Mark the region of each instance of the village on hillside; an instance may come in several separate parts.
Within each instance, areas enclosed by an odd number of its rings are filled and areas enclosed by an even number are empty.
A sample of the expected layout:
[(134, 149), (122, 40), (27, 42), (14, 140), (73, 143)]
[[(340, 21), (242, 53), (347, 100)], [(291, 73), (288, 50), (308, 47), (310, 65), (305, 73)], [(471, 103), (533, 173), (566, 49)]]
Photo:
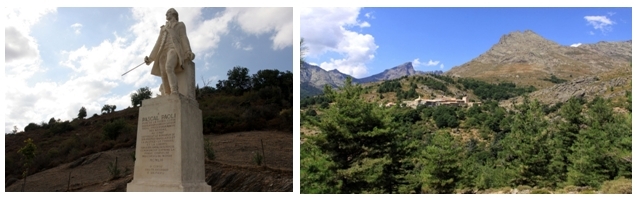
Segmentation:
[[(422, 99), (420, 96), (412, 101), (402, 101), (401, 106), (410, 107), (414, 109), (421, 105), (424, 105), (428, 107), (441, 106), (441, 105), (450, 106), (462, 106), (471, 107), (475, 105), (479, 106), (483, 103), (479, 102), (471, 102), (467, 101), (467, 96), (462, 97), (462, 99), (458, 99), (450, 97), (442, 96), (441, 98), (427, 99)], [(385, 104), (380, 104), (380, 107), (384, 106), (387, 107), (391, 107), (397, 105), (393, 101)]]

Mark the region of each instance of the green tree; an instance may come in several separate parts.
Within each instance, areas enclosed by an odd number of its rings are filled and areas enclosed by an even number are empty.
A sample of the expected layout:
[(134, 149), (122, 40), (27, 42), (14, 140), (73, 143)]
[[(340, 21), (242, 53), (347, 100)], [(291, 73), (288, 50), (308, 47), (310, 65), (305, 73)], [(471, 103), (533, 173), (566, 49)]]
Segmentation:
[(85, 107), (81, 107), (80, 111), (79, 109), (78, 118), (80, 119), (84, 119), (87, 115), (87, 113)]
[(562, 184), (567, 181), (568, 164), (571, 164), (567, 158), (572, 154), (571, 147), (576, 140), (581, 126), (584, 122), (582, 114), (581, 116), (582, 106), (582, 102), (580, 98), (572, 98), (561, 106), (558, 113), (564, 119), (557, 122), (557, 126), (551, 131), (548, 145), (551, 151), (551, 158), (549, 166), (550, 177), (549, 181), (553, 181), (549, 184), (553, 187)]
[(142, 105), (142, 101), (146, 99), (150, 99), (152, 95), (152, 91), (150, 91), (148, 87), (143, 87), (139, 89), (138, 89), (136, 93), (132, 93), (131, 96), (131, 100), (133, 107), (137, 107), (137, 105)]
[(599, 187), (604, 181), (615, 179), (622, 176), (632, 177), (631, 163), (627, 161), (625, 157), (632, 155), (632, 138), (631, 123), (627, 120), (632, 116), (614, 115), (610, 101), (597, 97), (588, 104), (585, 120), (587, 127), (579, 132), (576, 140), (571, 147), (572, 153), (568, 158), (571, 163), (568, 167), (568, 182), (573, 185)]
[(55, 118), (54, 117), (50, 118), (50, 119), (48, 123), (49, 126), (51, 126), (55, 124), (56, 122)]
[(240, 95), (244, 92), (250, 89), (252, 84), (251, 79), (248, 75), (249, 71), (248, 68), (243, 67), (239, 66), (235, 66), (235, 67), (227, 72), (227, 76), (228, 76), (227, 80), (220, 80), (217, 85), (217, 89), (225, 91), (227, 93), (231, 93), (236, 95)]
[(331, 161), (329, 156), (322, 152), (315, 144), (315, 138), (309, 136), (308, 141), (301, 145), (301, 156), (300, 165), (301, 163), (300, 171), (301, 193), (308, 193), (312, 194), (319, 193), (339, 193), (339, 189), (341, 188), (341, 183), (337, 177), (337, 168), (335, 163)]
[(329, 161), (333, 162), (336, 170), (336, 179), (340, 185), (338, 193), (395, 193), (401, 183), (400, 175), (405, 175), (404, 169), (395, 167), (404, 167), (402, 159), (406, 158), (391, 145), (401, 141), (402, 139), (391, 123), (392, 119), (388, 112), (390, 109), (381, 108), (374, 104), (365, 102), (359, 97), (363, 91), (361, 85), (352, 85), (352, 78), (347, 78), (344, 86), (337, 92), (326, 86), (324, 92), (327, 100), (334, 101), (334, 105), (325, 110), (321, 117), (320, 121), (312, 121), (320, 130), (319, 138), (327, 141), (320, 141), (316, 143), (321, 152), (330, 157)]
[(544, 116), (542, 109), (542, 105), (536, 100), (529, 104), (525, 102), (517, 109), (521, 112), (515, 115), (511, 124), (511, 132), (501, 141), (504, 149), (500, 154), (502, 159), (507, 163), (507, 167), (515, 171), (516, 174), (511, 182), (516, 185), (526, 185), (533, 186), (544, 185), (548, 180), (548, 166), (550, 154), (548, 153), (547, 140), (548, 142), (547, 129), (548, 124)]
[(35, 159), (37, 147), (36, 146), (31, 138), (28, 138), (28, 139), (23, 142), (25, 142), (25, 146), (19, 149), (18, 153), (22, 154), (23, 157), (25, 162), (23, 166), (25, 169), (23, 173), (24, 183), (23, 181), (22, 189), (23, 193), (26, 183), (27, 176), (28, 174), (28, 170), (32, 164), (34, 157)]
[(101, 110), (102, 113), (110, 113), (111, 111), (111, 106), (107, 104), (105, 104)]
[(461, 178), (462, 170), (463, 149), (454, 139), (451, 134), (445, 131), (439, 131), (434, 134), (430, 144), (423, 150), (422, 154), (424, 161), (423, 168), (421, 174), (422, 181), (424, 190), (429, 193), (445, 193), (443, 194), (453, 193)]
[(288, 71), (284, 72), (277, 70), (271, 70), (267, 69), (265, 70), (261, 70), (257, 72), (257, 73), (253, 75), (251, 80), (252, 84), (251, 86), (253, 90), (259, 90), (263, 89), (267, 87), (276, 87), (281, 89), (281, 96), (288, 101), (292, 101), (292, 97), (293, 89), (292, 82), (293, 78), (292, 73)]

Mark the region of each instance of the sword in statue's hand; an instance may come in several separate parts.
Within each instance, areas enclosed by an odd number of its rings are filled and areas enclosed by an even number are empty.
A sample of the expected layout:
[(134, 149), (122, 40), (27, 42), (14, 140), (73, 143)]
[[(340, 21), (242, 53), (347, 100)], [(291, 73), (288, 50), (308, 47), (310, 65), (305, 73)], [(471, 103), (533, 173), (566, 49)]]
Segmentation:
[(139, 67), (145, 63), (146, 62), (142, 62), (142, 63), (135, 67), (129, 70), (123, 74), (121, 75), (123, 76), (133, 70)]

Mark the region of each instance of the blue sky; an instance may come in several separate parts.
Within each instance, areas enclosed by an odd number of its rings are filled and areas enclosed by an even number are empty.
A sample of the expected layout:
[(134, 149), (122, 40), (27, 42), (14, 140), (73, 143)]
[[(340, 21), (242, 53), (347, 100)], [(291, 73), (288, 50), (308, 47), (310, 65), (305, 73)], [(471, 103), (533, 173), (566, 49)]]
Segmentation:
[(566, 46), (581, 43), (595, 43), (601, 41), (623, 41), (632, 39), (632, 8), (301, 8), (300, 36), (303, 37), (308, 49), (306, 61), (328, 70), (334, 69), (358, 77), (366, 77), (406, 62), (414, 62), (415, 69), (423, 71), (440, 70), (444, 71), (467, 62), (485, 52), (499, 40), (502, 35), (517, 31), (531, 30), (545, 38)]
[[(159, 33), (159, 27), (165, 23), (166, 8), (5, 8), (5, 82), (12, 82), (5, 84), (5, 132), (10, 132), (16, 125), (20, 131), (30, 122), (40, 123), (53, 117), (63, 120), (69, 120), (76, 117), (80, 108), (84, 106), (88, 112), (88, 117), (99, 112), (104, 104), (117, 105), (117, 111), (131, 106), (130, 95), (138, 89), (147, 86), (156, 94), (161, 82), (160, 78), (150, 75), (150, 66), (143, 66), (122, 77), (121, 74), (142, 62), (144, 57), (149, 55)], [(185, 23), (192, 50), (195, 54), (196, 74), (196, 82), (201, 86), (208, 80), (213, 88), (218, 80), (227, 79), (227, 71), (236, 66), (249, 68), (251, 75), (262, 69), (275, 69), (292, 72), (293, 64), (293, 8), (177, 8), (179, 19)]]

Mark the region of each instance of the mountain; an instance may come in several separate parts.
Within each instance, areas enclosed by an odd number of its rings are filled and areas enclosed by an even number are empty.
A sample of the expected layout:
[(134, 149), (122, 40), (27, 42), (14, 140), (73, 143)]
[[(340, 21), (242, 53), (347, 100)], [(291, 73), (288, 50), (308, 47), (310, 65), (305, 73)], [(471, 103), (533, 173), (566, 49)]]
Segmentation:
[(317, 89), (322, 90), (324, 85), (329, 85), (333, 87), (339, 87), (343, 85), (346, 78), (352, 76), (342, 73), (335, 69), (333, 70), (327, 71), (317, 66), (308, 64), (309, 63), (302, 62), (301, 65), (300, 76), (301, 84), (307, 87), (312, 87)]
[[(308, 96), (319, 94), (322, 90), (324, 85), (329, 85), (333, 87), (341, 87), (344, 83), (346, 78), (351, 76), (340, 72), (336, 69), (327, 71), (317, 66), (302, 62), (301, 65), (300, 75), (301, 81), (301, 98)], [(442, 71), (433, 71), (429, 72), (415, 71), (411, 62), (407, 62), (400, 65), (393, 67), (382, 72), (371, 76), (359, 79), (352, 77), (354, 83), (366, 83), (382, 81), (396, 79), (401, 77), (422, 74), (442, 74)]]
[(411, 62), (407, 62), (389, 69), (387, 69), (380, 73), (367, 77), (356, 80), (357, 83), (365, 83), (382, 81), (395, 79), (400, 77), (414, 75), (419, 73), (415, 71)]
[(600, 42), (593, 44), (583, 44), (576, 47), (564, 46), (545, 38), (530, 30), (522, 32), (518, 31), (512, 32), (501, 37), (498, 43), (494, 44), (488, 51), (468, 62), (453, 68), (445, 73), (451, 76), (475, 78), (492, 82), (501, 81), (507, 81), (522, 85), (532, 85), (538, 88), (546, 88), (555, 84), (546, 80), (552, 75), (560, 79), (570, 80), (580, 77), (593, 75), (614, 70), (618, 68), (629, 67), (632, 60), (632, 40), (619, 42)]

